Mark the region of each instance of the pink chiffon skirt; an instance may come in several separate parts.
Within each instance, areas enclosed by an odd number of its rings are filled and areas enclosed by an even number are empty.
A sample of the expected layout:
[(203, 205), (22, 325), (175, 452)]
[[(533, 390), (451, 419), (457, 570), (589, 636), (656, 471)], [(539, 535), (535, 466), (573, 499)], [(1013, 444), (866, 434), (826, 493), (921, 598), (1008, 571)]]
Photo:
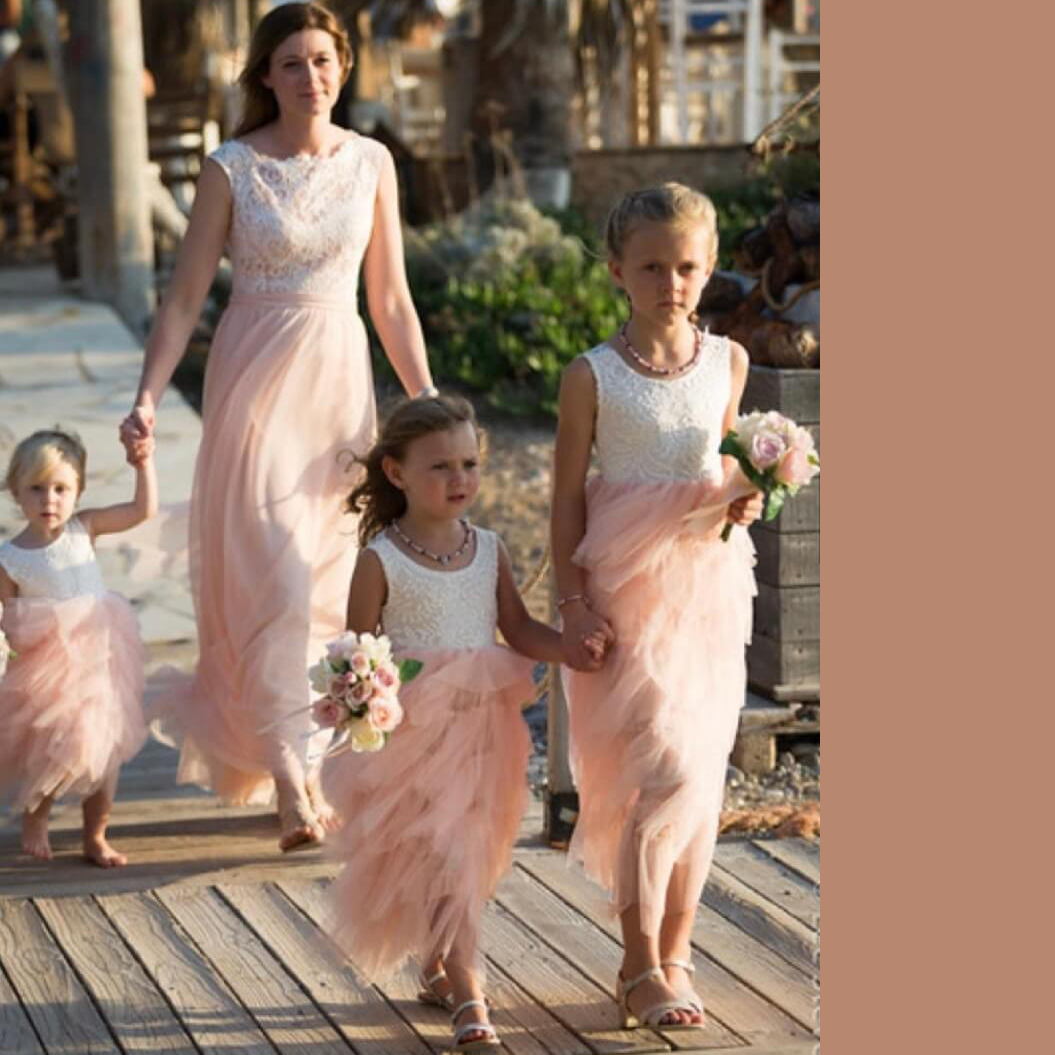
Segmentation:
[(718, 539), (728, 502), (747, 489), (707, 482), (612, 483), (596, 477), (587, 486), (587, 531), (573, 559), (588, 571), (587, 588), (595, 609), (611, 623), (618, 639), (599, 673), (562, 671), (569, 708), (571, 763), (581, 806), (568, 854), (609, 893), (610, 909), (617, 914), (637, 904), (644, 933), (658, 933), (674, 865), (685, 865), (684, 882), (670, 894), (684, 912), (693, 910), (710, 866), (723, 796), (725, 772), (745, 695), (745, 647), (751, 635), (754, 547), (745, 529), (734, 528), (728, 543)]
[(356, 556), (355, 521), (341, 508), (357, 477), (352, 457), (363, 454), (373, 440), (375, 413), (371, 370), (364, 324), (346, 299), (297, 294), (234, 295), (221, 321), (210, 349), (203, 396), (202, 432), (189, 511), (189, 562), (200, 649), (196, 672), (188, 678), (168, 669), (152, 679), (149, 696), (153, 731), (161, 740), (182, 746), (178, 781), (197, 783), (237, 803), (265, 803), (274, 795), (273, 773), (305, 766), (310, 746), (308, 666), (321, 654), (325, 641), (343, 630), (348, 587)]
[(341, 830), (329, 840), (330, 851), (343, 866), (333, 886), (337, 939), (367, 979), (384, 980), (409, 960), (418, 962), (437, 952), (446, 952), (460, 930), (468, 950), (476, 949), (478, 925), (485, 902), (508, 867), (526, 802), (526, 770), (531, 740), (521, 710), (533, 697), (532, 662), (499, 645), (467, 650), (415, 650), (410, 654), (426, 663), (420, 675), (401, 690), (405, 717), (382, 750), (374, 754), (342, 754), (326, 761), (322, 771), (323, 789), (344, 820)]
[(113, 780), (120, 765), (138, 753), (147, 735), (142, 709), (144, 652), (135, 615), (127, 601), (115, 592), (60, 601), (38, 598), (18, 598), (5, 604), (1, 626), (17, 656), (9, 661), (7, 671), (0, 680), (0, 785), (14, 788), (14, 810), (34, 810), (45, 796), (90, 795)]

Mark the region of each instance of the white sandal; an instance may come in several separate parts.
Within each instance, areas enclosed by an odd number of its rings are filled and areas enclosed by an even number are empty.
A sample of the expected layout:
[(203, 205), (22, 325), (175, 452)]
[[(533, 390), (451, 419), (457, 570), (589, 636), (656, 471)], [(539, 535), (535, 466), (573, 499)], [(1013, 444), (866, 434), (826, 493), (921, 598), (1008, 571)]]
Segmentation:
[(417, 996), (418, 1001), (427, 1005), (441, 1007), (449, 1011), (453, 1008), (453, 991), (442, 995), (436, 988), (436, 983), (447, 978), (446, 970), (441, 966), (433, 975), (426, 977), (422, 974), (419, 980), (421, 988)]
[[(454, 1032), (454, 1050), (459, 1052), (474, 1053), (495, 1051), (500, 1045), (496, 1030), (486, 1018), (483, 1022), (469, 1022), (460, 1027), (455, 1028), (456, 1021), (461, 1014), (470, 1007), (479, 1007), (487, 1014), (487, 1004), (481, 1000), (472, 999), (462, 1003), (451, 1015), (452, 1028)], [(461, 1038), (473, 1032), (483, 1032), (485, 1036), (463, 1044)]]
[[(701, 1000), (694, 988), (681, 989), (674, 988), (680, 998), (686, 1001), (695, 1013), (706, 1015)], [(676, 967), (682, 969), (691, 977), (695, 975), (695, 966), (689, 961), (671, 958), (661, 961), (660, 967)], [(703, 1024), (696, 1024), (698, 1029)]]
[(695, 1009), (689, 1006), (683, 998), (670, 1001), (664, 1001), (650, 1006), (639, 1013), (631, 1011), (628, 1001), (629, 994), (643, 982), (651, 978), (656, 978), (669, 985), (661, 968), (657, 966), (648, 969), (628, 981), (624, 981), (620, 975), (617, 980), (617, 988), (616, 997), (622, 1013), (622, 1029), (631, 1029), (644, 1027), (671, 1031), (691, 1029), (696, 1030), (702, 1028), (702, 1024), (675, 1022), (668, 1023), (661, 1021), (665, 1016), (674, 1012), (695, 1013)]

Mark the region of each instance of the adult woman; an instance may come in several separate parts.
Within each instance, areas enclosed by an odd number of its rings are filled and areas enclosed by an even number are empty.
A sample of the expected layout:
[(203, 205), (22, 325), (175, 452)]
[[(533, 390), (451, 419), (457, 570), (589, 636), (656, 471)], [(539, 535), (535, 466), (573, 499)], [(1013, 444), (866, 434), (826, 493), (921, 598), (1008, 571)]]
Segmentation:
[(258, 24), (242, 79), (245, 107), (241, 125), (205, 164), (174, 276), (150, 334), (136, 404), (120, 428), (130, 454), (154, 430), (155, 410), (198, 317), (226, 241), (230, 246), (235, 278), (232, 297), (213, 340), (204, 387), (201, 442), (191, 498), (190, 559), (200, 652), (194, 677), (170, 694), (161, 710), (162, 734), (182, 744), (179, 781), (198, 783), (235, 802), (265, 802), (276, 792), (283, 850), (321, 839), (328, 813), (307, 766), (308, 718), (288, 716), (308, 704), (307, 664), (324, 640), (342, 629), (346, 587), (355, 558), (354, 525), (342, 519), (341, 498), (348, 490), (349, 453), (366, 449), (373, 437), (375, 410), (365, 329), (355, 307), (358, 275), (362, 263), (372, 321), (401, 382), (411, 396), (432, 389), (421, 330), (406, 284), (394, 165), (383, 145), (333, 125), (329, 115), (352, 63), (347, 37), (332, 13), (317, 3), (279, 5)]

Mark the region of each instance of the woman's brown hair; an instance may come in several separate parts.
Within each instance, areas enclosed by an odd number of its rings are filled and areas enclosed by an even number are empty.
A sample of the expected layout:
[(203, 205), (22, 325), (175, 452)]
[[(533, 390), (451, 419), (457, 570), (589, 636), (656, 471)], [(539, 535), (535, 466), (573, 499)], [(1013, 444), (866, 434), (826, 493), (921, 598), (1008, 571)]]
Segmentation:
[(320, 3), (287, 3), (273, 9), (259, 22), (251, 40), (247, 63), (239, 77), (243, 100), (242, 116), (233, 134), (233, 138), (238, 138), (277, 119), (280, 112), (274, 92), (263, 83), (263, 77), (268, 74), (272, 55), (285, 39), (297, 32), (312, 29), (324, 30), (332, 36), (344, 79), (351, 68), (352, 52), (347, 33), (334, 13)]
[(404, 493), (390, 481), (383, 468), (383, 461), (386, 456), (402, 462), (408, 445), (415, 440), (427, 435), (448, 430), (466, 422), (470, 423), (476, 433), (481, 453), (485, 447), (485, 438), (478, 424), (472, 405), (461, 396), (442, 395), (430, 398), (405, 399), (398, 403), (385, 420), (379, 438), (366, 456), (358, 461), (365, 469), (365, 479), (351, 492), (346, 504), (347, 511), (360, 516), (358, 532), (361, 547), (405, 512), (407, 505)]

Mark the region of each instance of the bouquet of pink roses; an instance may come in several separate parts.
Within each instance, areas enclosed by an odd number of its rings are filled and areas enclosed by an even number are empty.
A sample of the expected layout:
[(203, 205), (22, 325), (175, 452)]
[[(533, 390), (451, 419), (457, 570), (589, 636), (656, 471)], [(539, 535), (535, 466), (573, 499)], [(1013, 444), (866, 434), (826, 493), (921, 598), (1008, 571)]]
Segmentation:
[[(776, 411), (763, 412), (755, 410), (751, 414), (739, 417), (735, 425), (722, 440), (719, 452), (736, 458), (743, 473), (765, 496), (763, 519), (769, 521), (778, 515), (787, 497), (795, 494), (820, 471), (813, 438), (809, 431)], [(720, 536), (726, 542), (732, 529), (732, 522), (726, 524)]]
[(408, 682), (419, 673), (423, 665), (419, 660), (407, 659), (397, 664), (392, 657), (390, 640), (384, 635), (346, 632), (327, 644), (326, 653), (308, 672), (312, 688), (323, 695), (312, 705), (312, 716), (318, 726), (335, 729), (327, 753), (328, 757), (348, 748), (356, 752), (374, 752), (384, 747), (388, 737), (402, 720), (403, 714), (398, 695), (401, 684)]

